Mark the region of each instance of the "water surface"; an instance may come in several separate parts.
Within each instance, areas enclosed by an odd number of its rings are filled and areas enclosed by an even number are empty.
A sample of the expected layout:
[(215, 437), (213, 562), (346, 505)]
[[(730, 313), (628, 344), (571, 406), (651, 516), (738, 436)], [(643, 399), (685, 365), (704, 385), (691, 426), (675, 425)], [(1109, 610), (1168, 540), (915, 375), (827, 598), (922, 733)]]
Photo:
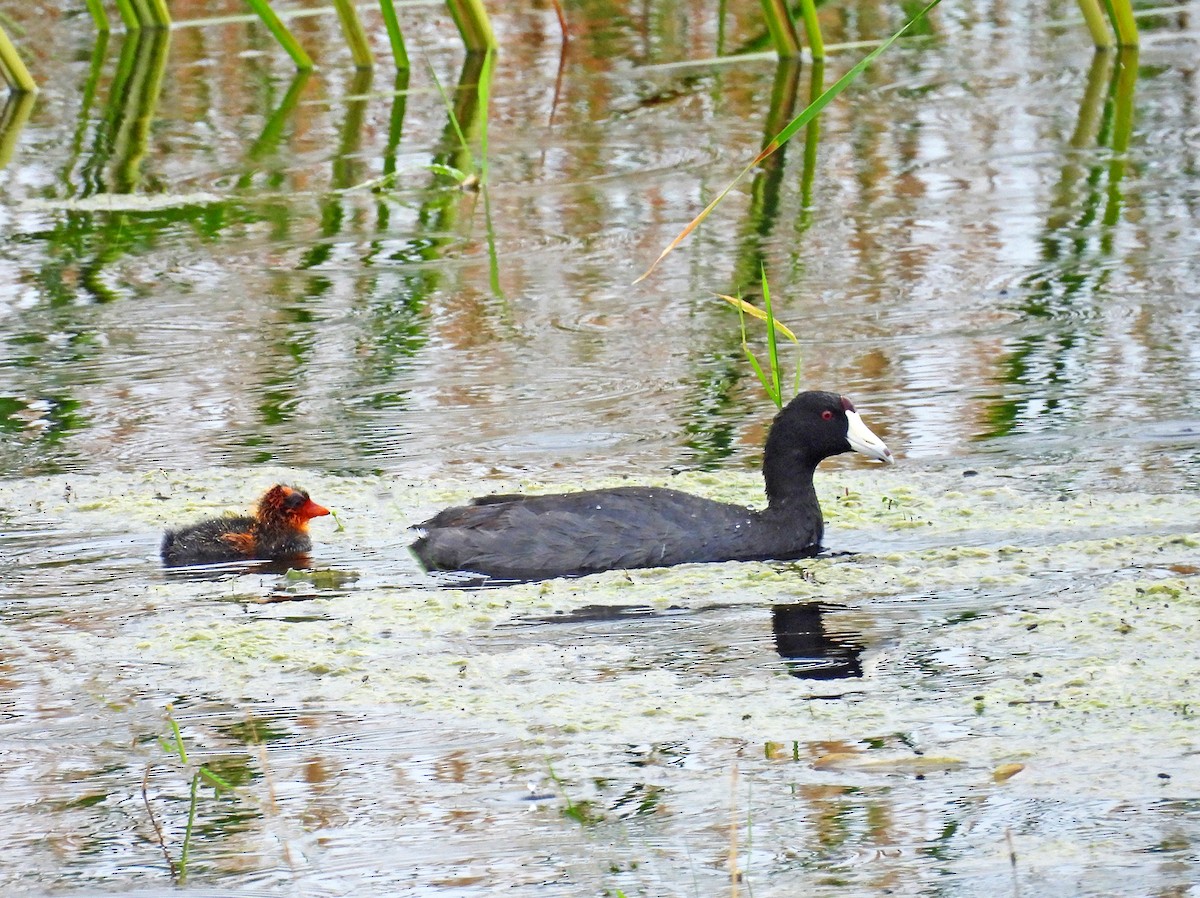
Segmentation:
[[(394, 80), (377, 20), (368, 17), (380, 66), (356, 75), (327, 13), (293, 20), (302, 41), (321, 50), (321, 70), (304, 78), (235, 4), (172, 4), (182, 25), (163, 38), (96, 40), (85, 13), (35, 5), (14, 12), (42, 87), (0, 176), (0, 637), (3, 889), (24, 892), (167, 892), (183, 844), (192, 772), (205, 763), (237, 788), (221, 798), (203, 790), (191, 846), (189, 885), (209, 894), (485, 894), (511, 887), (558, 895), (730, 893), (731, 850), (747, 891), (771, 894), (1176, 894), (1195, 881), (1200, 742), (1195, 713), (1200, 388), (1194, 4), (1146, 16), (1140, 56), (1093, 56), (1071, 4), (940, 9), (922, 38), (894, 48), (822, 117), (818, 141), (794, 144), (761, 168), (646, 282), (631, 282), (810, 92), (812, 68), (714, 56), (761, 48), (753, 3), (718, 20), (708, 4), (566, 8), (573, 36), (565, 53), (550, 6), (502, 13), (488, 127), (490, 205), (429, 166), (466, 167), (431, 70), (470, 122), (475, 77), (438, 5), (403, 8), (414, 72)], [(894, 470), (843, 457), (825, 465), (819, 484), (835, 555), (789, 564), (704, 565), (481, 590), (453, 589), (424, 575), (407, 554), (404, 528), (440, 506), (484, 491), (661, 482), (732, 501), (759, 502), (758, 454), (771, 411), (742, 354), (737, 318), (713, 293), (752, 292), (765, 264), (778, 314), (798, 332), (804, 384), (847, 392), (899, 457)], [(339, 516), (316, 521), (312, 572), (231, 571), (165, 576), (155, 554), (163, 526), (247, 506), (274, 480), (299, 481)], [(903, 11), (867, 5), (824, 10), (828, 41), (873, 40), (900, 26)], [(163, 751), (167, 706), (181, 727), (190, 767)], [(847, 50), (827, 63), (828, 84), (858, 57)]]

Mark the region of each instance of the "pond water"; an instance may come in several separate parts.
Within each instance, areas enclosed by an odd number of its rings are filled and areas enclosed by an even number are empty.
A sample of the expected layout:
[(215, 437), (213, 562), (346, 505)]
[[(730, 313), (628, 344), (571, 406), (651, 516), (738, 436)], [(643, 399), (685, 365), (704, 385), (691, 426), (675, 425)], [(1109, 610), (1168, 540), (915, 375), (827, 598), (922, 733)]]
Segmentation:
[[(179, 25), (164, 36), (96, 38), (84, 5), (26, 4), (5, 21), (43, 87), (32, 105), (9, 102), (0, 139), (0, 653), (0, 892), (167, 894), (187, 842), (187, 884), (196, 894), (649, 895), (1189, 895), (1200, 871), (1200, 115), (1195, 4), (1144, 11), (1141, 54), (1093, 55), (1073, 2), (940, 7), (916, 38), (893, 46), (808, 132), (758, 168), (648, 280), (632, 282), (810, 94), (814, 67), (778, 65), (764, 50), (756, 3), (565, 4), (571, 39), (565, 50), (551, 3), (492, 12), (500, 44), (488, 100), (488, 191), (463, 190), (435, 164), (469, 170), (440, 91), (477, 141), (478, 75), (439, 4), (401, 5), (413, 73), (395, 80), (376, 11), (363, 9), (379, 65), (356, 74), (329, 9), (289, 19), (321, 68), (304, 78), (236, 2), (171, 3)], [(760, 448), (772, 410), (743, 355), (737, 316), (715, 293), (754, 294), (765, 266), (778, 315), (797, 331), (803, 384), (847, 393), (898, 457), (893, 469), (842, 456), (819, 473), (830, 553), (804, 562), (689, 566), (472, 590), (426, 576), (407, 553), (407, 527), (443, 505), (483, 493), (644, 482), (750, 504), (761, 502)], [(246, 507), (275, 481), (299, 482), (337, 515), (315, 521), (311, 570), (164, 574), (156, 550), (163, 527)], [(862, 1), (822, 10), (828, 42), (876, 41), (902, 25), (905, 10)], [(201, 764), (234, 788), (200, 788), (189, 838), (190, 783)], [(836, 50), (822, 74), (829, 85), (866, 50)], [(188, 757), (167, 752), (175, 720)]]

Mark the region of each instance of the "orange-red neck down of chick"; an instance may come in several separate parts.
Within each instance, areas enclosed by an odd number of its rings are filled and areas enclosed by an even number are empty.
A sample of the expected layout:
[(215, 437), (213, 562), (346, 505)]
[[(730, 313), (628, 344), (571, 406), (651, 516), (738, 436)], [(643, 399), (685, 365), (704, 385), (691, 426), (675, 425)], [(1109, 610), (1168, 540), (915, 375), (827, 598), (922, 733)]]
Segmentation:
[(330, 514), (328, 509), (313, 502), (307, 492), (282, 484), (277, 484), (269, 489), (258, 502), (255, 518), (257, 527), (264, 529), (275, 527), (306, 531), (309, 521), (313, 518)]

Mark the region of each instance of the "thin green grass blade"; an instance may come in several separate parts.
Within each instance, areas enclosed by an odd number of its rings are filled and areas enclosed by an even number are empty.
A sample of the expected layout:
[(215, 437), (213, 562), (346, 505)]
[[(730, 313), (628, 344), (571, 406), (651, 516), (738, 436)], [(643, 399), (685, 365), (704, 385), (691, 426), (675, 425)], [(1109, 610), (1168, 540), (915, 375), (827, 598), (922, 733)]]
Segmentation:
[(749, 345), (745, 313), (750, 312), (757, 317), (761, 315), (761, 310), (740, 299), (717, 294), (722, 298), (730, 301), (738, 311), (741, 335), (741, 347), (764, 390), (776, 405), (780, 407), (780, 400), (777, 396), (772, 394), (771, 382), (767, 377)]
[[(754, 355), (749, 345), (746, 327), (746, 313), (768, 324), (768, 336), (781, 334), (785, 336), (799, 349), (799, 341), (793, 332), (784, 324), (777, 319), (770, 310), (768, 289), (763, 289), (768, 312), (741, 299), (722, 294), (714, 294), (719, 298), (729, 303), (738, 311), (741, 330), (742, 347), (764, 390), (779, 408), (783, 406), (783, 398), (776, 351), (772, 364), (773, 376), (769, 378)], [(801, 361), (798, 357), (792, 396), (799, 392), (801, 380)]]
[(942, 0), (932, 0), (903, 26), (850, 69), (779, 132), (743, 169), (667, 247), (644, 273), (634, 281), (635, 285), (649, 276), (661, 261), (681, 243), (711, 212), (745, 175), (773, 153), (818, 114), (866, 70), (880, 55), (939, 4)]
[(192, 832), (194, 827), (198, 797), (199, 772), (197, 772), (191, 779), (189, 813), (181, 853), (179, 865), (179, 885), (186, 884), (187, 872), (187, 865), (189, 857)]
[(174, 741), (174, 751), (178, 756), (183, 764), (188, 764), (188, 759), (186, 751), (179, 727), (176, 721), (168, 714), (168, 721), (172, 730)]
[[(743, 352), (747, 357), (755, 370), (761, 372), (757, 361), (754, 357), (749, 345), (746, 323), (746, 316), (743, 307), (746, 304), (738, 298), (736, 307), (739, 315), (739, 320), (741, 339), (741, 345)], [(759, 379), (765, 391), (769, 393), (769, 384), (763, 380), (761, 373), (759, 373)]]
[(234, 791), (234, 787), (223, 778), (217, 774), (205, 767), (201, 767), (198, 771), (201, 776), (218, 790), (223, 790), (229, 792)]
[(470, 147), (455, 113), (452, 101), (440, 82), (432, 65), (427, 60), (427, 67), (435, 87), (441, 98), (446, 108), (450, 123), (458, 139), (461, 148), (467, 157), (471, 159)]
[(803, 358), (797, 343), (797, 356), (795, 368), (795, 373), (792, 394), (793, 398), (800, 392), (801, 376)]
[(750, 306), (739, 298), (735, 300), (734, 298), (722, 296), (722, 298), (727, 299), (734, 303), (739, 315), (741, 338), (743, 348), (748, 347), (748, 339), (744, 306)]
[(500, 283), (499, 274), (499, 263), (490, 200), (490, 191), (485, 183), (481, 188), (483, 196), (485, 216), (485, 228), (489, 265), (489, 284), (494, 296), (503, 300), (505, 296)]
[(760, 364), (748, 345), (744, 343), (743, 348), (747, 358), (769, 398), (779, 407), (782, 407), (781, 399), (777, 392), (773, 392), (771, 383)]
[(768, 356), (772, 385), (774, 394), (777, 398), (777, 404), (781, 405), (782, 396), (776, 335), (776, 324), (771, 303), (768, 281), (764, 267), (762, 271), (761, 283), (767, 322)]

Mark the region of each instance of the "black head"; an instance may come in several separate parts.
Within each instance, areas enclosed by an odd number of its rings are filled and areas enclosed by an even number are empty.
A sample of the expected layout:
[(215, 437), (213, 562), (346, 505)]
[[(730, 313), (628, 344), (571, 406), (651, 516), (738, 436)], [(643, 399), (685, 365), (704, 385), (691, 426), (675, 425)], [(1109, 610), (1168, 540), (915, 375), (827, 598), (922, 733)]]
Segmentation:
[(763, 467), (768, 497), (773, 500), (784, 496), (796, 489), (810, 487), (813, 469), (825, 458), (850, 451), (858, 451), (872, 458), (890, 463), (894, 460), (886, 445), (865, 426), (849, 399), (832, 392), (809, 391), (799, 394), (776, 415), (766, 442)]

